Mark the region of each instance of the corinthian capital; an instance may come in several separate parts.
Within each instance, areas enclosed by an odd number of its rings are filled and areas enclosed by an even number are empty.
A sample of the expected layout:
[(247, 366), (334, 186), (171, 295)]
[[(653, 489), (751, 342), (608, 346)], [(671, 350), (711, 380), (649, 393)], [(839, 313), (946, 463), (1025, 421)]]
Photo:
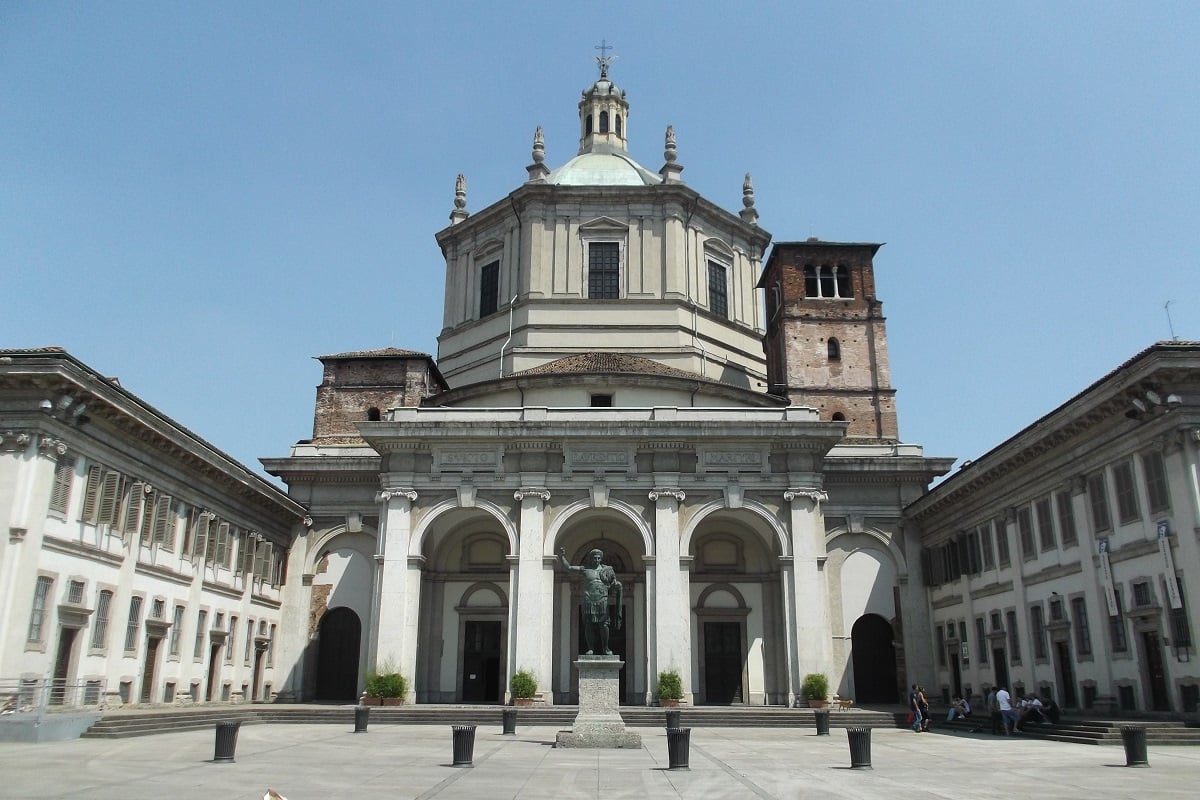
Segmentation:
[(551, 496), (550, 492), (544, 488), (526, 487), (522, 487), (514, 492), (514, 500), (521, 501), (529, 497), (537, 498), (545, 502), (549, 500)]
[(660, 487), (652, 490), (648, 495), (650, 501), (655, 502), (662, 497), (668, 497), (672, 498), (678, 502), (683, 502), (686, 498), (686, 494), (681, 488), (666, 488)]
[(821, 489), (813, 488), (790, 488), (785, 491), (783, 496), (785, 501), (790, 503), (798, 499), (808, 500), (815, 504), (819, 504), (828, 500), (828, 494)]
[(410, 502), (415, 502), (419, 494), (413, 488), (388, 488), (377, 493), (376, 498), (376, 503), (386, 503), (393, 498), (402, 498), (406, 499)]

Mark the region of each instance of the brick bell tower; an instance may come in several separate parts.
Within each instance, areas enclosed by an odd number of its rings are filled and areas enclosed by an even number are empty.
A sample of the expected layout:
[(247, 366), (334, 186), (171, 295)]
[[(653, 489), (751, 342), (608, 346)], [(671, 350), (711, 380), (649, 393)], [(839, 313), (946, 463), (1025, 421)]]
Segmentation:
[(882, 244), (825, 242), (812, 238), (802, 242), (776, 242), (757, 286), (765, 291), (767, 320), (764, 344), (770, 393), (787, 396), (793, 404), (818, 408), (822, 420), (848, 421), (847, 438), (863, 440), (898, 441), (895, 390), (891, 387), (885, 324), (881, 303), (875, 296), (873, 257)]

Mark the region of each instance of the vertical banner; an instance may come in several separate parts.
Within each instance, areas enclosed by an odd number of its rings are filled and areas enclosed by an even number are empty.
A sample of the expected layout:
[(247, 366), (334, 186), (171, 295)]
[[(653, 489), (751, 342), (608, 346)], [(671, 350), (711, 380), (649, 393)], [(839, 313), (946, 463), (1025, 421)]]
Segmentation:
[(1170, 532), (1168, 521), (1162, 520), (1157, 523), (1157, 539), (1159, 551), (1163, 561), (1163, 566), (1165, 573), (1166, 590), (1171, 609), (1182, 609), (1182, 601), (1176, 576), (1169, 536)]
[(1098, 548), (1104, 593), (1109, 617), (1117, 616), (1119, 612), (1116, 599), (1109, 555), (1109, 538), (1099, 538), (1098, 543)]

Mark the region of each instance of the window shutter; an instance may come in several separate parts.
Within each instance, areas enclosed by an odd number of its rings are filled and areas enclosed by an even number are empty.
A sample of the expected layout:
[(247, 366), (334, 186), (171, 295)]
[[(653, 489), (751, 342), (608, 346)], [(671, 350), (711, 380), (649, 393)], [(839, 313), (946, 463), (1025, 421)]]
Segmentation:
[(123, 534), (136, 534), (139, 529), (140, 514), (144, 497), (144, 484), (140, 482), (126, 482), (126, 492), (124, 493), (123, 512), (120, 519), (120, 529)]
[(65, 514), (69, 505), (71, 484), (73, 478), (76, 459), (72, 456), (60, 455), (57, 460), (55, 467), (54, 479), (49, 506), (49, 511)]
[(222, 522), (218, 527), (214, 552), (215, 558), (215, 563), (224, 566), (228, 566), (229, 562), (229, 555), (230, 525), (226, 522)]
[(97, 520), (97, 514), (103, 474), (103, 468), (97, 464), (89, 465), (87, 476), (83, 506), (81, 510), (81, 521), (94, 524)]
[(209, 530), (211, 517), (209, 513), (201, 511), (196, 517), (195, 530), (193, 537), (192, 555), (193, 559), (204, 557), (206, 552), (209, 535)]
[(173, 499), (170, 495), (158, 494), (156, 498), (153, 520), (153, 526), (152, 539), (154, 543), (158, 544), (168, 550), (173, 550), (174, 542), (175, 514)]
[(151, 491), (151, 493), (143, 497), (144, 510), (141, 516), (140, 525), (140, 538), (143, 545), (150, 546), (154, 540), (153, 536), (154, 532), (154, 517), (157, 506), (158, 496), (156, 492)]
[(118, 472), (111, 470), (105, 470), (101, 485), (96, 520), (100, 524), (114, 525), (116, 521), (122, 485), (122, 475)]

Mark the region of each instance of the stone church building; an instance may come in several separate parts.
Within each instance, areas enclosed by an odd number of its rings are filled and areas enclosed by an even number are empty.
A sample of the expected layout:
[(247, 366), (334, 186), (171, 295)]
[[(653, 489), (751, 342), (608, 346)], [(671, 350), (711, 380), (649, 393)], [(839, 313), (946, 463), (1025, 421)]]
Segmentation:
[(551, 168), (541, 128), (535, 133), (527, 181), (476, 212), (469, 210), (465, 179), (458, 178), (449, 225), (435, 235), (445, 258), (444, 312), (437, 356), (394, 348), (323, 356), (311, 437), (263, 463), (308, 515), (288, 555), (279, 658), (291, 667), (275, 684), (296, 699), (352, 700), (362, 690), (364, 671), (389, 664), (409, 678), (411, 703), (503, 702), (512, 672), (532, 671), (546, 704), (576, 701), (573, 659), (580, 643), (579, 586), (556, 563), (560, 549), (574, 565), (599, 547), (624, 585), (624, 627), (613, 633), (612, 648), (625, 659), (620, 690), (624, 704), (653, 703), (657, 673), (678, 669), (690, 703), (794, 704), (806, 672), (828, 673), (834, 690), (862, 701), (896, 701), (903, 685), (933, 669), (918, 537), (904, 527), (901, 512), (953, 463), (900, 440), (889, 369), (885, 321), (873, 278), (878, 244), (776, 241), (760, 226), (750, 175), (741, 188), (741, 209), (732, 213), (686, 185), (673, 130), (666, 130), (662, 166), (654, 172), (629, 153), (632, 107), (601, 58), (599, 77), (578, 100), (579, 149), (566, 163)]

